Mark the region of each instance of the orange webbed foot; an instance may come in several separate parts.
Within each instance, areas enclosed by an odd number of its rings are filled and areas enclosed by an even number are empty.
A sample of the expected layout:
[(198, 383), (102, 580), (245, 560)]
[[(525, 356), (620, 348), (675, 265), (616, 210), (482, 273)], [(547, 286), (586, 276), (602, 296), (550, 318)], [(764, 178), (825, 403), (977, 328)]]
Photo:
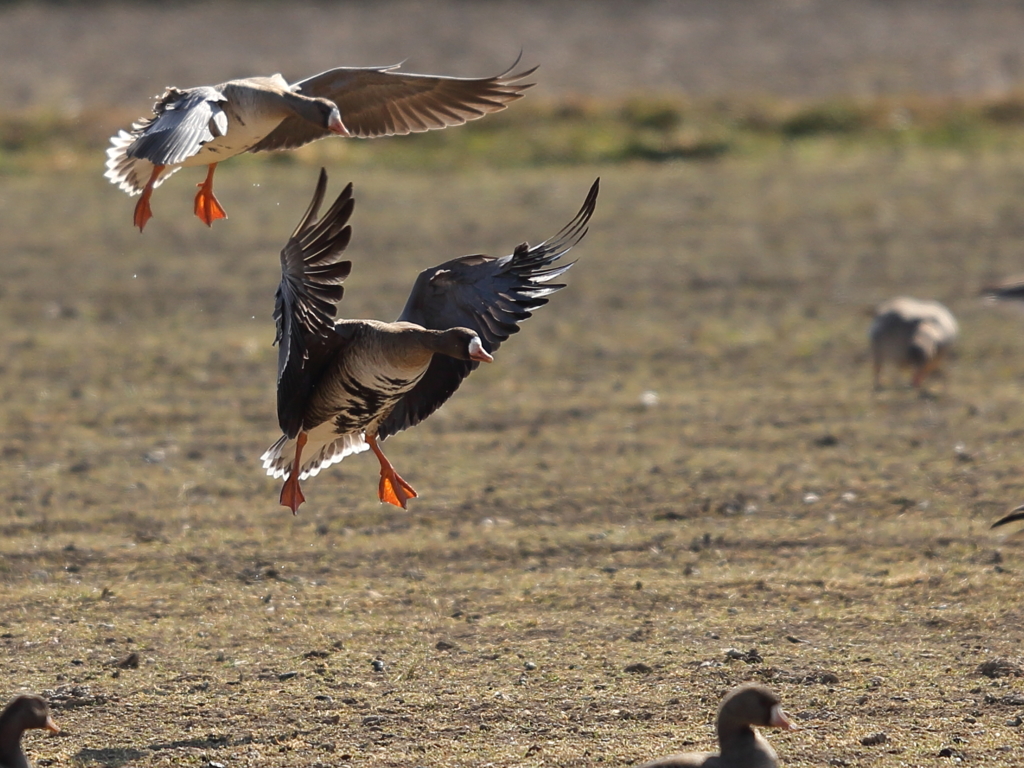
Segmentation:
[(227, 215), (223, 208), (217, 200), (213, 192), (213, 179), (217, 163), (208, 166), (208, 174), (204, 181), (198, 184), (199, 190), (195, 197), (194, 214), (210, 227), (216, 219), (226, 219)]
[(142, 232), (146, 224), (152, 217), (152, 213), (148, 194), (144, 194), (138, 202), (134, 210), (133, 223)]
[(377, 457), (380, 464), (380, 481), (378, 491), (378, 497), (381, 502), (389, 503), (407, 510), (406, 502), (410, 499), (418, 496), (414, 489), (405, 481), (398, 474), (379, 448), (375, 434), (369, 433), (365, 435), (366, 441)]
[(396, 473), (386, 473), (382, 471), (378, 491), (379, 500), (402, 508), (407, 509), (407, 501), (418, 496), (417, 492), (402, 478)]
[(297, 515), (297, 511), (299, 507), (305, 500), (301, 490), (297, 475), (292, 474), (285, 482), (282, 488), (280, 499), (282, 505), (290, 508), (294, 515)]
[(194, 214), (208, 226), (212, 225), (213, 221), (227, 218), (227, 214), (213, 193), (212, 188), (208, 188), (204, 182), (197, 185), (200, 189), (195, 198)]

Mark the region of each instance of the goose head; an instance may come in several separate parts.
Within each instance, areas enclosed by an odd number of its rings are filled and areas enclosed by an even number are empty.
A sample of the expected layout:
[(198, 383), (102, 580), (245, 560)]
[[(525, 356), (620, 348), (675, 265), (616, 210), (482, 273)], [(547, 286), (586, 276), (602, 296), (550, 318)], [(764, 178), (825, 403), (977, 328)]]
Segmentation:
[(792, 731), (795, 727), (783, 710), (778, 696), (772, 691), (764, 686), (756, 684), (747, 684), (736, 689), (723, 701), (719, 714), (719, 733), (749, 728), (749, 726), (774, 727)]
[(48, 704), (42, 697), (32, 694), (24, 694), (16, 697), (0, 713), (0, 722), (5, 726), (4, 731), (10, 728), (10, 732), (19, 734), (27, 729), (44, 729), (57, 734), (60, 730), (50, 715)]
[(434, 352), (444, 354), (457, 359), (481, 362), (493, 362), (493, 358), (485, 349), (478, 333), (468, 328), (456, 327), (440, 333), (436, 337)]
[(294, 105), (295, 112), (304, 119), (317, 126), (337, 135), (347, 137), (351, 135), (341, 118), (340, 112), (335, 103), (327, 99), (316, 97), (304, 97)]

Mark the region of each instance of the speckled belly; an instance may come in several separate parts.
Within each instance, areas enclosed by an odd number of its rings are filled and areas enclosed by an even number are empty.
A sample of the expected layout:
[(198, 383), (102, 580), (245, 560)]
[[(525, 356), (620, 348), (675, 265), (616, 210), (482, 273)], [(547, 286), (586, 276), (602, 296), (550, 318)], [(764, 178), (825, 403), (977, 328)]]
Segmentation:
[(334, 423), (336, 432), (340, 434), (365, 431), (374, 432), (379, 424), (391, 411), (404, 395), (412, 389), (422, 376), (421, 374), (413, 379), (393, 378), (381, 375), (375, 376), (368, 384), (350, 375), (343, 375), (336, 381), (334, 387), (337, 397), (332, 400), (335, 407), (329, 419)]

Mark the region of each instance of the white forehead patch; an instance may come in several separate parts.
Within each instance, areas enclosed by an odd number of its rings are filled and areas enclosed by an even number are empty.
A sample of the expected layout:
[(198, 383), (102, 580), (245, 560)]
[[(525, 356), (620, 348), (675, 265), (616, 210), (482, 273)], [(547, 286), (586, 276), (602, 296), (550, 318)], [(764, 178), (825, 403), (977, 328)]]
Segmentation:
[(489, 361), (493, 359), (484, 349), (481, 341), (478, 336), (474, 336), (470, 341), (468, 349), (469, 355), (476, 358), (482, 357), (486, 360)]

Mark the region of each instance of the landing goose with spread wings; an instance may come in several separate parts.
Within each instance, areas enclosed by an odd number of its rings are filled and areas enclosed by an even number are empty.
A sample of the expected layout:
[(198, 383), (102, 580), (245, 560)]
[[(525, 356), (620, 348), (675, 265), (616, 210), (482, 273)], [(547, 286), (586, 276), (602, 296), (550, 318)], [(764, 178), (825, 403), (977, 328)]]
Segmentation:
[(283, 435), (261, 458), (269, 476), (285, 478), (280, 502), (295, 512), (304, 499), (298, 483), (351, 454), (372, 449), (380, 464), (379, 499), (403, 508), (417, 493), (401, 478), (379, 448), (379, 442), (424, 420), (446, 402), (480, 362), (491, 362), (496, 349), (563, 284), (553, 282), (572, 266), (555, 263), (583, 238), (596, 204), (599, 182), (595, 180), (580, 211), (557, 235), (533, 247), (523, 243), (501, 259), (482, 255), (463, 256), (426, 270), (418, 276), (398, 321), (334, 319), (352, 263), (339, 258), (351, 238), (352, 184), (348, 185), (321, 219), (317, 217), (328, 185), (326, 172), (322, 171), (312, 202), (281, 254), (282, 279), (277, 292), (275, 315), (279, 348), (278, 383), (278, 416)]

